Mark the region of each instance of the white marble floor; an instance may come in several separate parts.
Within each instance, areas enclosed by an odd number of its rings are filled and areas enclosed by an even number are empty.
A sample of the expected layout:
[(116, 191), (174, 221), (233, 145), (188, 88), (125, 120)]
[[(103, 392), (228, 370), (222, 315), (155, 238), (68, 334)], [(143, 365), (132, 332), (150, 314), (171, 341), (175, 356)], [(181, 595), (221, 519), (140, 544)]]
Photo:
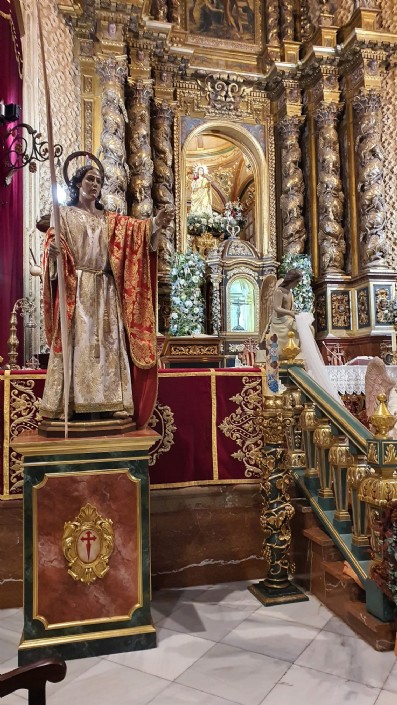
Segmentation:
[[(47, 705), (211, 705), (344, 705), (397, 705), (397, 660), (393, 653), (378, 653), (364, 642), (313, 597), (306, 603), (265, 608), (246, 590), (247, 583), (232, 583), (218, 586), (204, 586), (181, 590), (166, 590), (155, 593), (152, 612), (158, 631), (158, 648), (150, 651), (127, 653), (68, 662), (66, 679), (61, 683), (47, 685)], [(16, 653), (22, 625), (22, 610), (0, 610), (0, 673), (16, 668)], [(3, 699), (4, 705), (23, 705), (27, 692), (20, 692)]]

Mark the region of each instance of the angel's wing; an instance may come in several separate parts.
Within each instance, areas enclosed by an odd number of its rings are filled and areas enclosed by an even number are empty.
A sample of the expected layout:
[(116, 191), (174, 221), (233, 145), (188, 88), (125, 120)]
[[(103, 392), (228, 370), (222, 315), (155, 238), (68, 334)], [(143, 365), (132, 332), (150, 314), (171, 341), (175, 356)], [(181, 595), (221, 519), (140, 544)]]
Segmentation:
[(377, 397), (380, 393), (384, 393), (388, 400), (391, 390), (394, 386), (387, 373), (385, 363), (378, 357), (374, 357), (368, 364), (365, 377), (365, 390), (366, 412), (369, 419), (374, 413), (379, 403)]
[(265, 337), (267, 329), (269, 325), (272, 312), (274, 291), (275, 291), (277, 279), (274, 274), (268, 274), (263, 281), (260, 294), (260, 309), (259, 332), (259, 344), (263, 341)]

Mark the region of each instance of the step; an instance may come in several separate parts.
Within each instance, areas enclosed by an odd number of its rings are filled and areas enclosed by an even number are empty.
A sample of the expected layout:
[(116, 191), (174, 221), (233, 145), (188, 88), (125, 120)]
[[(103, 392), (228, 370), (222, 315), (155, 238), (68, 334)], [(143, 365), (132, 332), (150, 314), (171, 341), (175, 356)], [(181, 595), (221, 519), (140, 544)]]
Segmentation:
[(352, 578), (344, 573), (344, 561), (330, 562), (323, 561), (322, 565), (324, 572), (324, 604), (345, 621), (347, 620), (346, 609), (346, 601), (357, 602), (365, 602), (365, 594), (364, 590), (360, 588)]
[(382, 622), (367, 611), (365, 605), (361, 602), (349, 601), (345, 603), (346, 615), (346, 622), (351, 628), (377, 651), (389, 651), (394, 649), (396, 637), (397, 622)]

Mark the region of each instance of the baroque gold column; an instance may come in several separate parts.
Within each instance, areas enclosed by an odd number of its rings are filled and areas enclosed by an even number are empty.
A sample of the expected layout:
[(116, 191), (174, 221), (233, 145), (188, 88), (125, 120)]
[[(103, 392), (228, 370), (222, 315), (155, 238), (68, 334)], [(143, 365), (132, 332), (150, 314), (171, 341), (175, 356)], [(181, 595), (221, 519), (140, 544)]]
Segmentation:
[[(166, 205), (174, 207), (175, 203), (173, 188), (174, 184), (173, 167), (172, 127), (174, 114), (172, 108), (166, 101), (156, 99), (153, 103), (152, 122), (152, 148), (154, 168), (153, 177), (153, 188), (154, 210), (155, 214)], [(159, 244), (159, 273), (169, 272), (171, 259), (175, 249), (174, 243), (175, 223), (171, 222)]]
[(358, 181), (357, 185), (360, 213), (360, 239), (361, 263), (366, 269), (385, 265), (389, 249), (385, 234), (385, 223), (386, 215), (384, 177), (383, 169), (384, 165), (384, 154), (381, 141), (382, 126), (381, 103), (381, 97), (378, 92), (371, 90), (355, 97), (353, 102), (357, 122), (356, 155), (358, 166)]
[(274, 46), (278, 46), (280, 43), (279, 29), (280, 15), (279, 4), (279, 0), (269, 0), (266, 4), (266, 13), (267, 35), (267, 43)]
[(280, 0), (281, 18), (281, 35), (283, 40), (294, 40), (294, 4), (293, 0)]
[(332, 102), (327, 104), (323, 102), (315, 111), (315, 118), (318, 128), (318, 183), (317, 187), (318, 207), (318, 235), (321, 273), (342, 273), (344, 268), (344, 257), (346, 250), (344, 230), (342, 226), (344, 198), (340, 173), (340, 160), (339, 141), (337, 129), (339, 106)]
[(308, 598), (288, 578), (295, 568), (290, 559), (291, 533), (290, 521), (295, 511), (290, 499), (290, 491), (294, 483), (293, 477), (286, 461), (285, 444), (284, 413), (283, 414), (284, 400), (281, 394), (263, 396), (264, 406), (262, 416), (264, 440), (264, 446), (260, 460), (262, 469), (261, 491), (262, 507), (260, 523), (264, 535), (263, 554), (268, 564), (266, 578), (248, 589), (266, 606), (284, 603), (306, 601)]
[(285, 116), (278, 125), (281, 147), (281, 163), (282, 181), (281, 188), (282, 192), (280, 200), (282, 215), (282, 253), (298, 254), (303, 253), (306, 236), (306, 230), (303, 216), (304, 186), (303, 173), (300, 165), (301, 159), (301, 151), (299, 141), (300, 130), (303, 118), (296, 116)]
[(128, 179), (128, 169), (126, 161), (125, 134), (125, 126), (127, 119), (127, 114), (124, 102), (124, 86), (128, 71), (127, 67), (126, 56), (113, 56), (97, 55), (96, 60), (96, 69), (101, 81), (101, 97), (102, 129), (100, 141), (100, 154), (105, 174), (104, 184), (102, 190), (102, 198), (104, 206), (108, 210), (126, 214), (127, 210), (126, 194)]
[(127, 158), (130, 171), (130, 180), (128, 188), (128, 193), (132, 203), (130, 212), (132, 216), (141, 219), (149, 217), (153, 214), (152, 186), (153, 174), (153, 165), (150, 142), (150, 101), (152, 94), (151, 82), (141, 81), (133, 81), (129, 77), (127, 95), (127, 110), (129, 122), (128, 129), (127, 152)]

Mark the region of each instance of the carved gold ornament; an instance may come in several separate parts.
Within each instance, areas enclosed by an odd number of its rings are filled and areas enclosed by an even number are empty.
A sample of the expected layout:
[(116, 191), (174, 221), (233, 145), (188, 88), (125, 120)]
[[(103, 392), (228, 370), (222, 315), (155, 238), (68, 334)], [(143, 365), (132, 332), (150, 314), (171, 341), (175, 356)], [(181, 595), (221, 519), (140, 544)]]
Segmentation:
[(167, 453), (174, 444), (174, 433), (177, 429), (174, 422), (174, 415), (171, 409), (168, 405), (164, 405), (157, 402), (152, 415), (148, 423), (149, 427), (159, 433), (161, 437), (155, 445), (151, 448), (149, 455), (149, 465), (152, 466), (156, 463), (161, 454)]
[(114, 549), (114, 533), (111, 520), (100, 516), (95, 507), (87, 503), (80, 511), (77, 517), (72, 521), (65, 523), (62, 541), (62, 547), (65, 557), (68, 562), (68, 572), (75, 580), (79, 580), (84, 583), (92, 583), (98, 578), (103, 578), (109, 570), (108, 561)]
[(219, 427), (225, 436), (232, 439), (239, 446), (239, 450), (231, 454), (232, 457), (244, 463), (245, 469), (245, 478), (257, 478), (261, 477), (260, 454), (263, 447), (263, 432), (259, 421), (262, 408), (262, 380), (243, 377), (243, 387), (240, 393), (229, 399), (238, 405), (238, 409), (223, 420)]

